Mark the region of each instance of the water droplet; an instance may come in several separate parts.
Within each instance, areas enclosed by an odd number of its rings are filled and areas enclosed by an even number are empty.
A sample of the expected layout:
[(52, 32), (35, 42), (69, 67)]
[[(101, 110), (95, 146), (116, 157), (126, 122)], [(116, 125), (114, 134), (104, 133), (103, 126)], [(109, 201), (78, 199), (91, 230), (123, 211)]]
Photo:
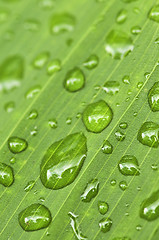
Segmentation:
[(158, 134), (159, 125), (153, 122), (147, 122), (143, 123), (140, 129), (139, 129), (137, 137), (138, 141), (144, 145), (148, 145), (146, 146), (157, 148), (159, 144), (158, 141), (159, 141), (158, 137), (159, 133)]
[(146, 219), (148, 221), (152, 221), (158, 218), (159, 216), (159, 190), (157, 191), (152, 193), (151, 196), (143, 201), (140, 208), (140, 217)]
[(36, 110), (32, 110), (29, 114), (28, 119), (36, 119), (38, 116), (38, 112)]
[(82, 195), (81, 196), (81, 200), (84, 202), (89, 202), (98, 194), (99, 188), (99, 181), (96, 179), (94, 179), (89, 182), (88, 183)]
[(137, 160), (135, 156), (131, 155), (126, 155), (124, 156), (123, 156), (119, 162), (118, 167), (120, 172), (124, 175), (129, 176), (129, 175), (132, 176), (138, 175), (140, 174), (139, 165)]
[(100, 220), (99, 225), (100, 230), (104, 233), (108, 232), (108, 230), (109, 232), (112, 226), (112, 220), (109, 218), (102, 218), (104, 219)]
[(123, 122), (119, 124), (119, 127), (122, 129), (126, 129), (128, 126), (129, 125), (125, 122)]
[(61, 13), (63, 14), (56, 14), (52, 17), (51, 22), (50, 29), (52, 34), (57, 34), (65, 32), (69, 32), (74, 30), (75, 24), (76, 22), (74, 16), (70, 15), (72, 14), (65, 13)]
[(36, 136), (38, 132), (37, 130), (37, 126), (35, 126), (33, 130), (30, 132), (31, 136)]
[(50, 210), (48, 208), (41, 204), (32, 204), (22, 211), (20, 213), (18, 217), (19, 223), (23, 230), (28, 231), (34, 231), (48, 227), (52, 220), (52, 218)]
[(119, 24), (121, 24), (125, 22), (127, 18), (127, 10), (123, 9), (119, 11), (116, 18), (116, 22)]
[(155, 82), (153, 86), (151, 88), (148, 93), (148, 100), (150, 107), (153, 112), (159, 111), (159, 82)]
[(137, 88), (140, 89), (141, 89), (144, 83), (142, 82), (138, 82), (137, 84)]
[(40, 177), (43, 184), (46, 188), (55, 189), (59, 189), (65, 187), (70, 184), (75, 180), (81, 169), (83, 164), (86, 157), (87, 149), (86, 142), (87, 140), (83, 133), (77, 133), (69, 135), (68, 136), (61, 140), (52, 144), (48, 149), (42, 160), (41, 167), (41, 172)]
[(32, 63), (33, 67), (35, 67), (37, 69), (42, 69), (47, 62), (49, 58), (50, 54), (47, 52), (43, 52), (39, 54), (38, 54), (34, 59)]
[(105, 47), (106, 52), (114, 58), (117, 59), (122, 59), (126, 56), (132, 51), (134, 47), (132, 39), (124, 32), (123, 32), (116, 30), (112, 30), (108, 35), (106, 38), (106, 42)]
[(116, 184), (116, 180), (114, 179), (113, 178), (110, 182), (111, 186), (115, 186)]
[(95, 55), (92, 55), (83, 63), (84, 67), (85, 67), (90, 70), (96, 68), (97, 67), (99, 62), (99, 58)]
[(115, 136), (118, 141), (124, 141), (125, 137), (125, 134), (123, 133), (119, 130), (115, 132)]
[(135, 117), (139, 114), (136, 112), (134, 112), (133, 115)]
[(71, 220), (70, 224), (77, 239), (80, 240), (85, 240), (88, 238), (84, 236), (81, 232), (80, 228), (79, 227), (78, 221), (77, 218), (79, 217), (71, 212), (69, 212), (68, 215), (70, 216), (70, 220)]
[(17, 154), (15, 153), (19, 153), (27, 149), (28, 145), (27, 141), (21, 138), (17, 137), (10, 137), (8, 140), (8, 145), (9, 149), (11, 152)]
[(24, 187), (25, 192), (29, 192), (34, 186), (35, 185), (35, 181), (33, 180), (31, 181), (29, 181), (25, 187), (25, 189)]
[(11, 102), (6, 103), (4, 107), (4, 108), (7, 113), (11, 113), (15, 108), (15, 104), (12, 100)]
[(76, 118), (79, 119), (81, 118), (82, 114), (81, 113), (77, 113)]
[(102, 152), (106, 154), (111, 154), (113, 151), (113, 147), (109, 141), (107, 140), (105, 140), (102, 146)]
[(104, 215), (108, 212), (109, 206), (107, 202), (102, 201), (98, 201), (98, 209), (101, 214)]
[(40, 197), (39, 200), (42, 204), (45, 200), (45, 198), (44, 197)]
[(119, 86), (120, 86), (119, 82), (115, 81), (108, 81), (104, 84), (103, 89), (106, 93), (107, 93), (111, 95), (114, 95), (119, 92)]
[(9, 15), (9, 11), (7, 9), (3, 8), (1, 8), (0, 11), (0, 24), (6, 22), (8, 19)]
[(19, 56), (15, 56), (17, 55), (10, 57), (3, 61), (0, 67), (0, 91), (8, 92), (9, 91), (15, 88), (20, 86), (20, 83), (23, 77), (24, 73), (24, 64), (23, 59)]
[(66, 120), (66, 124), (69, 125), (71, 125), (72, 121), (72, 118), (68, 117)]
[(125, 75), (122, 79), (122, 82), (126, 84), (130, 84), (130, 79), (129, 75)]
[(131, 29), (131, 33), (135, 35), (139, 35), (137, 34), (141, 33), (141, 27), (137, 26), (133, 26)]
[(157, 169), (158, 171), (158, 165), (156, 164), (152, 164), (151, 166), (152, 170), (156, 171)]
[(145, 72), (144, 76), (147, 80), (151, 74), (149, 73), (151, 72)]
[(52, 75), (52, 74), (61, 70), (61, 61), (57, 59), (50, 61), (47, 66), (47, 71), (48, 75)]
[(16, 159), (17, 158), (13, 157), (10, 159), (10, 163), (13, 164), (16, 162)]
[(137, 225), (136, 228), (137, 231), (139, 231), (143, 228), (142, 227), (141, 225)]
[(151, 9), (148, 15), (149, 19), (153, 20), (154, 21), (159, 23), (159, 5), (154, 5)]
[(110, 123), (112, 121), (113, 115), (112, 109), (109, 106), (105, 101), (101, 100), (100, 101), (90, 104), (86, 107), (83, 113), (83, 120), (84, 124), (88, 131), (94, 132), (95, 133), (99, 133), (103, 131)]
[(30, 99), (34, 97), (40, 92), (41, 88), (38, 84), (37, 86), (32, 87), (26, 92), (25, 97), (28, 99)]
[(57, 120), (55, 119), (50, 119), (48, 123), (51, 128), (56, 129), (58, 125)]
[(11, 167), (8, 165), (4, 163), (0, 163), (0, 184), (1, 184), (6, 187), (8, 187), (12, 185), (14, 181), (14, 176), (12, 167)]
[(126, 181), (121, 181), (119, 184), (120, 189), (124, 191), (126, 190), (128, 186)]
[(158, 44), (159, 44), (159, 37), (155, 39), (155, 43)]
[(137, 188), (137, 191), (141, 191), (141, 187), (139, 185)]
[(24, 27), (26, 30), (34, 32), (34, 31), (38, 31), (40, 27), (40, 24), (37, 20), (33, 19), (27, 19), (24, 23)]
[(75, 92), (83, 88), (85, 84), (85, 77), (83, 73), (80, 68), (75, 67), (75, 68), (69, 71), (66, 75), (64, 82), (64, 86), (67, 91), (71, 92)]

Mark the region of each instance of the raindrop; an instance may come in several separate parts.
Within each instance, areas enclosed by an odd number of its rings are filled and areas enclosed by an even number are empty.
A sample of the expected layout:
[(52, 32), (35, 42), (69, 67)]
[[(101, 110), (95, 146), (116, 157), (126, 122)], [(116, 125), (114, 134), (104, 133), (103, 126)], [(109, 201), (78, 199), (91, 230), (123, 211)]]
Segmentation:
[(130, 176), (128, 175), (133, 176), (138, 175), (140, 174), (139, 165), (137, 160), (135, 156), (131, 155), (126, 155), (122, 157), (118, 165), (119, 170), (123, 175)]
[(31, 136), (36, 136), (38, 132), (37, 130), (37, 126), (35, 126), (33, 130), (30, 132)]
[(158, 169), (158, 165), (156, 164), (152, 164), (151, 166), (152, 170), (157, 171)]
[(85, 84), (85, 77), (81, 69), (80, 69), (76, 67), (75, 68), (69, 71), (66, 75), (64, 82), (64, 86), (67, 91), (71, 92), (75, 92), (83, 88)]
[(10, 163), (13, 164), (16, 162), (16, 159), (17, 158), (13, 157), (10, 159)]
[(159, 44), (159, 37), (155, 39), (155, 43), (158, 44)]
[(119, 184), (120, 189), (124, 191), (126, 190), (128, 186), (126, 181), (121, 181)]
[(96, 68), (97, 67), (99, 62), (99, 58), (95, 55), (91, 55), (83, 64), (83, 66), (90, 70)]
[(142, 227), (141, 225), (137, 225), (136, 228), (137, 231), (141, 231)]
[(98, 209), (100, 213), (100, 214), (104, 215), (108, 212), (109, 206), (107, 202), (102, 201), (98, 201)]
[(104, 233), (108, 232), (108, 230), (109, 232), (112, 226), (112, 220), (109, 218), (102, 218), (104, 219), (100, 220), (99, 225), (100, 230)]
[(28, 145), (27, 141), (21, 138), (17, 137), (10, 137), (8, 140), (8, 145), (9, 149), (11, 152), (17, 154), (15, 153), (19, 153), (27, 149)]
[(29, 114), (28, 119), (36, 119), (38, 117), (38, 113), (37, 110), (32, 110)]
[(47, 71), (48, 75), (51, 75), (55, 73), (56, 72), (60, 71), (61, 69), (61, 61), (57, 59), (50, 61), (47, 66)]
[(125, 22), (127, 18), (127, 10), (123, 9), (119, 11), (116, 18), (116, 22), (119, 24), (121, 24)]
[(110, 182), (111, 186), (115, 186), (116, 184), (116, 180), (114, 179), (113, 178)]
[(120, 128), (122, 129), (126, 129), (128, 126), (127, 122), (121, 122), (119, 125)]
[(12, 185), (14, 181), (14, 176), (12, 167), (11, 167), (8, 165), (4, 163), (0, 163), (0, 184), (1, 184), (6, 187), (8, 187)]
[(99, 188), (99, 181), (96, 179), (94, 179), (89, 182), (88, 183), (82, 195), (81, 196), (81, 200), (84, 202), (89, 202), (98, 194)]
[(154, 21), (159, 23), (159, 5), (154, 5), (151, 9), (148, 15), (149, 19), (153, 20)]
[(111, 154), (113, 151), (113, 147), (109, 141), (107, 140), (105, 140), (102, 146), (102, 152), (106, 154)]
[(48, 8), (48, 10), (53, 8), (54, 4), (55, 4), (54, 0), (40, 0), (39, 2), (39, 6), (42, 8), (47, 10)]
[(58, 125), (57, 120), (55, 119), (50, 119), (48, 123), (51, 128), (56, 129)]
[(150, 107), (153, 112), (159, 111), (159, 82), (155, 82), (153, 86), (151, 88), (148, 93), (148, 100)]
[(137, 88), (140, 89), (141, 89), (144, 83), (142, 82), (138, 82), (137, 84)]

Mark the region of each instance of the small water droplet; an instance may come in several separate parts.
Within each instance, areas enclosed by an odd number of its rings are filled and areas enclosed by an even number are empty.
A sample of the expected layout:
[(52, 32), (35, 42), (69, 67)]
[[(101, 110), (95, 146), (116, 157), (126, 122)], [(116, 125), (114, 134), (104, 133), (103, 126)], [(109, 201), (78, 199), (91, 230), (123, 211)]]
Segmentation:
[(8, 187), (12, 185), (14, 181), (14, 175), (12, 167), (11, 167), (8, 165), (4, 163), (0, 163), (0, 184), (1, 184), (6, 187)]
[(89, 202), (98, 194), (99, 188), (99, 181), (96, 179), (94, 179), (89, 182), (88, 183), (82, 195), (81, 196), (81, 200), (84, 202)]
[(136, 112), (134, 112), (133, 115), (135, 117), (139, 114)]
[(129, 75), (125, 75), (122, 79), (122, 82), (126, 84), (130, 84), (130, 79)]
[(17, 154), (15, 153), (19, 153), (27, 149), (28, 145), (27, 141), (21, 138), (17, 137), (10, 137), (8, 140), (8, 145), (9, 149), (11, 152)]
[(48, 208), (41, 204), (32, 204), (22, 211), (20, 213), (18, 217), (19, 223), (23, 230), (28, 231), (34, 231), (42, 229), (48, 227), (52, 220), (52, 218), (50, 210)]
[(133, 42), (131, 38), (131, 37), (124, 32), (117, 30), (112, 30), (108, 35), (106, 38), (106, 42), (105, 47), (106, 52), (114, 58), (117, 59), (122, 59), (126, 56), (132, 51), (133, 51), (134, 47)]
[(119, 125), (120, 128), (122, 129), (126, 129), (128, 126), (127, 122), (121, 122)]
[(38, 31), (40, 27), (40, 25), (39, 21), (38, 21), (35, 19), (27, 19), (24, 23), (24, 27), (26, 30), (34, 32), (34, 31)]
[(79, 119), (81, 118), (82, 114), (81, 113), (77, 113), (76, 118)]
[(139, 185), (137, 188), (137, 191), (141, 191), (141, 187)]
[(131, 155), (126, 155), (124, 156), (123, 156), (119, 162), (118, 167), (119, 170), (123, 175), (130, 176), (128, 175), (133, 176), (138, 175), (140, 174), (139, 165), (137, 160), (135, 156)]
[(10, 163), (13, 164), (16, 162), (16, 159), (17, 158), (13, 157), (10, 159)]
[(113, 147), (109, 141), (107, 140), (105, 140), (102, 146), (102, 152), (106, 154), (111, 154), (113, 151)]
[(137, 34), (141, 33), (141, 27), (137, 26), (133, 26), (131, 29), (131, 33), (135, 35), (139, 35)]
[(119, 82), (115, 81), (108, 81), (104, 84), (103, 89), (106, 93), (107, 93), (111, 95), (114, 95), (119, 92), (119, 86), (120, 86)]
[(102, 201), (98, 201), (98, 209), (101, 214), (104, 215), (108, 212), (109, 206), (107, 202)]
[(26, 99), (30, 99), (34, 97), (40, 92), (41, 88), (39, 85), (35, 85), (37, 86), (32, 87), (27, 91), (25, 95)]
[(24, 188), (25, 192), (28, 192), (32, 190), (32, 189), (35, 185), (35, 181), (33, 179), (31, 182), (30, 180)]
[(115, 186), (116, 184), (116, 180), (114, 179), (113, 178), (110, 182), (111, 186)]
[(58, 34), (60, 33), (73, 31), (75, 26), (76, 21), (73, 15), (67, 13), (63, 13), (61, 14), (56, 14), (52, 17), (51, 21), (50, 28), (52, 34)]
[(29, 114), (28, 119), (36, 119), (38, 117), (38, 113), (37, 110), (32, 110)]
[(30, 132), (31, 136), (36, 136), (38, 132), (37, 127), (36, 125), (33, 130)]
[(158, 165), (156, 164), (152, 164), (151, 166), (152, 170), (157, 171), (158, 169)]
[(72, 121), (72, 118), (68, 117), (66, 120), (66, 124), (69, 125), (71, 125)]
[(45, 200), (45, 198), (44, 197), (40, 197), (39, 200), (42, 204)]
[(126, 137), (124, 133), (123, 133), (119, 130), (115, 132), (115, 136), (118, 141), (124, 141), (125, 137)]
[(60, 71), (61, 69), (61, 61), (57, 59), (50, 61), (47, 66), (47, 71), (48, 75), (51, 75), (55, 73), (56, 72)]
[(15, 104), (12, 100), (11, 102), (6, 103), (4, 107), (4, 108), (7, 113), (11, 113), (15, 108)]
[(42, 69), (47, 62), (49, 58), (50, 54), (47, 52), (41, 52), (41, 53), (37, 55), (34, 59), (32, 63), (33, 67), (37, 69)]
[(159, 5), (154, 5), (151, 9), (148, 15), (149, 19), (153, 20), (154, 21), (159, 23)]
[(58, 125), (57, 120), (55, 119), (50, 119), (48, 123), (51, 128), (56, 129)]
[(145, 72), (144, 76), (147, 80), (151, 74), (149, 73), (151, 72)]
[(127, 10), (123, 9), (119, 11), (116, 18), (116, 22), (119, 24), (121, 24), (125, 22), (127, 18)]
[(69, 71), (66, 75), (64, 82), (64, 86), (67, 91), (71, 92), (75, 92), (83, 88), (85, 84), (85, 77), (81, 69), (80, 69), (76, 67), (75, 68)]
[(141, 225), (137, 225), (136, 228), (137, 231), (141, 231), (142, 227)]
[(99, 58), (95, 55), (91, 55), (83, 64), (83, 66), (90, 70), (96, 68), (97, 67), (99, 62)]
[(83, 120), (84, 124), (88, 131), (94, 132), (95, 133), (99, 133), (103, 131), (110, 123), (112, 121), (113, 115), (112, 109), (109, 106), (105, 101), (101, 100), (100, 101), (90, 104), (86, 107), (83, 113)]
[(152, 111), (154, 112), (159, 111), (159, 82), (155, 82), (153, 86), (151, 88), (148, 93), (148, 99), (149, 105)]
[(159, 44), (159, 37), (155, 39), (155, 43), (158, 44)]
[(121, 181), (119, 184), (120, 189), (124, 191), (126, 190), (128, 186), (126, 181)]
[(142, 82), (138, 82), (137, 84), (137, 88), (140, 89), (141, 89), (144, 83)]
[(104, 233), (108, 232), (108, 230), (109, 232), (112, 226), (112, 220), (109, 218), (102, 218), (104, 219), (100, 220), (99, 225), (100, 230)]

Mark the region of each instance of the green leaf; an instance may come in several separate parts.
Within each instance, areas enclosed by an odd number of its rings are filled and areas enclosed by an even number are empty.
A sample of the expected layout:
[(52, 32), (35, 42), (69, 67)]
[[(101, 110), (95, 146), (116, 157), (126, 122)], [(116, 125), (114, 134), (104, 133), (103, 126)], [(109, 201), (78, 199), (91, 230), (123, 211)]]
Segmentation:
[[(151, 144), (143, 145), (136, 137), (144, 122), (152, 122), (158, 125), (159, 112), (148, 104), (148, 93), (151, 93), (151, 104), (153, 100), (153, 94), (159, 91), (149, 91), (158, 80), (159, 73), (157, 40), (159, 36), (158, 13), (158, 1), (146, 0), (115, 0), (110, 1), (102, 0), (69, 0), (35, 0), (0, 0), (0, 44), (1, 48), (0, 63), (0, 162), (12, 167), (14, 175), (14, 182), (8, 187), (0, 184), (0, 239), (21, 240), (37, 240), (41, 239), (56, 240), (71, 240), (75, 239), (102, 240), (124, 239), (157, 240), (159, 235), (159, 227), (158, 218), (150, 222), (140, 216), (141, 205), (145, 199), (149, 199), (158, 189), (158, 147), (151, 147), (158, 136), (158, 129), (155, 129), (156, 136), (151, 139)], [(50, 146), (71, 135), (81, 131), (87, 140), (87, 156), (78, 175), (70, 184), (63, 188), (55, 190), (47, 188), (42, 184), (40, 177), (40, 167), (43, 158)], [(81, 115), (88, 105), (101, 101), (102, 100), (107, 103), (113, 111), (113, 119), (105, 129), (98, 125), (101, 133), (87, 131)], [(48, 225), (36, 226), (35, 228), (40, 230), (28, 232), (22, 229), (18, 221), (19, 214), (33, 204), (42, 204), (51, 212), (52, 220), (47, 228), (42, 228)], [(118, 169), (119, 162), (126, 154), (136, 157), (140, 172), (138, 176), (124, 176)], [(81, 69), (83, 82), (76, 92), (69, 92), (64, 87), (64, 82), (68, 73), (72, 69)], [(88, 202), (81, 201), (81, 196), (86, 187), (95, 178), (99, 183), (98, 194)], [(19, 153), (11, 152), (8, 147), (8, 138), (25, 139), (28, 147)], [(99, 201), (108, 203), (108, 211), (104, 216), (99, 213), (98, 206)], [(108, 140), (112, 150), (108, 154), (102, 151), (103, 143)], [(91, 68), (87, 68), (85, 63), (91, 61), (91, 56), (95, 56), (97, 63)], [(108, 220), (112, 221), (109, 231), (101, 231), (100, 226), (104, 226)], [(70, 161), (77, 152), (76, 148), (73, 153), (68, 151), (66, 155)], [(122, 13), (127, 14), (123, 21), (117, 21), (118, 16)], [(26, 186), (31, 182), (35, 183), (29, 191), (25, 191)], [(114, 88), (113, 82), (118, 82), (117, 92)], [(57, 68), (57, 71), (48, 70), (52, 66)], [(29, 117), (34, 110), (36, 117)], [(123, 183), (125, 187), (123, 192), (120, 187)], [(127, 123), (126, 128), (122, 127), (122, 123)], [(81, 153), (86, 155), (86, 149)], [(101, 116), (105, 116), (104, 109)], [(97, 123), (93, 122), (93, 129)], [(154, 102), (158, 104), (156, 97)], [(104, 91), (105, 85), (108, 90)], [(36, 215), (38, 210), (34, 209)]]

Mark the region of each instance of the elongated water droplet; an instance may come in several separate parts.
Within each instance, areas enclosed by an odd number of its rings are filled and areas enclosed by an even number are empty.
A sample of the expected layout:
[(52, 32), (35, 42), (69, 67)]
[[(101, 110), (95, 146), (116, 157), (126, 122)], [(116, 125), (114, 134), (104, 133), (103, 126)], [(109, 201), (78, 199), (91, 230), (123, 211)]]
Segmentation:
[(125, 134), (123, 133), (119, 130), (115, 132), (115, 136), (118, 141), (124, 141), (125, 137)]
[(131, 29), (131, 33), (135, 35), (138, 35), (141, 31), (141, 27), (139, 26), (133, 26)]
[(0, 184), (1, 184), (6, 187), (8, 187), (12, 185), (14, 181), (14, 175), (12, 167), (11, 167), (8, 165), (4, 163), (0, 163)]
[(159, 216), (159, 190), (157, 191), (152, 193), (151, 196), (143, 201), (140, 207), (140, 217), (146, 219), (148, 221), (152, 221), (158, 218)]
[(43, 52), (39, 54), (34, 58), (34, 59), (32, 63), (33, 66), (37, 69), (42, 69), (47, 62), (49, 58), (50, 54), (47, 52)]
[(4, 107), (4, 108), (7, 113), (11, 113), (15, 108), (15, 104), (12, 100), (11, 102), (6, 103)]
[(83, 63), (84, 67), (85, 67), (90, 70), (96, 68), (97, 67), (99, 62), (99, 58), (95, 55), (92, 55)]
[(153, 86), (151, 88), (148, 93), (148, 100), (150, 107), (153, 112), (159, 111), (159, 82), (155, 82)]
[(137, 137), (138, 141), (142, 143), (144, 145), (148, 145), (146, 146), (157, 148), (159, 144), (159, 137), (158, 139), (159, 133), (159, 125), (153, 122), (146, 122), (144, 123), (143, 123), (140, 129), (139, 129)]
[(106, 42), (105, 47), (106, 52), (114, 58), (117, 59), (122, 59), (130, 53), (134, 48), (133, 42), (131, 38), (124, 32), (117, 30), (112, 30), (108, 35), (106, 38)]
[(132, 175), (130, 176), (138, 175), (140, 174), (139, 165), (137, 160), (135, 156), (131, 155), (126, 155), (122, 157), (118, 165), (119, 170), (122, 174), (127, 176)]
[(99, 225), (100, 230), (104, 233), (108, 232), (108, 230), (109, 232), (112, 226), (112, 220), (109, 218), (102, 218), (104, 219), (100, 220)]
[(48, 149), (42, 160), (41, 166), (40, 168), (41, 170), (40, 177), (43, 184), (46, 188), (55, 189), (59, 189), (65, 187), (70, 184), (75, 180), (81, 169), (85, 160), (87, 151), (86, 140), (87, 142), (86, 138), (83, 133), (76, 133), (74, 134), (68, 135), (68, 136), (61, 140), (52, 144)]
[(126, 190), (128, 186), (126, 181), (121, 181), (119, 184), (120, 189), (124, 191)]
[(11, 152), (17, 154), (15, 153), (19, 153), (27, 149), (28, 145), (27, 141), (21, 138), (17, 137), (10, 137), (8, 140), (8, 145), (9, 149)]
[(6, 22), (8, 19), (9, 15), (9, 11), (8, 10), (4, 8), (0, 8), (0, 24)]
[(129, 75), (125, 75), (122, 79), (122, 82), (126, 84), (130, 84), (130, 79)]
[(58, 125), (57, 122), (57, 120), (55, 119), (50, 119), (48, 123), (51, 128), (56, 129)]
[(159, 23), (159, 5), (154, 5), (151, 9), (148, 15), (149, 19), (153, 20), (154, 21)]
[(84, 124), (88, 131), (94, 132), (95, 133), (99, 133), (103, 131), (110, 123), (112, 121), (113, 115), (112, 109), (109, 106), (105, 101), (101, 100), (100, 101), (90, 104), (86, 107), (83, 113), (83, 120)]
[(52, 17), (51, 22), (50, 29), (52, 34), (58, 34), (60, 33), (73, 31), (75, 26), (76, 21), (73, 15), (67, 13), (63, 13), (61, 14), (56, 14)]
[(70, 220), (71, 220), (70, 224), (75, 235), (78, 240), (85, 240), (88, 238), (84, 236), (81, 232), (80, 228), (79, 227), (78, 221), (77, 218), (79, 217), (71, 212), (69, 212), (68, 215), (70, 216)]
[(27, 19), (24, 23), (24, 27), (26, 30), (34, 32), (34, 31), (38, 31), (40, 27), (40, 22), (35, 19)]
[(47, 66), (47, 71), (48, 75), (52, 75), (52, 74), (61, 70), (61, 61), (57, 59), (50, 61)]
[(26, 92), (25, 97), (28, 99), (30, 99), (34, 97), (40, 92), (41, 88), (38, 84), (37, 86), (32, 87)]
[(121, 24), (125, 22), (127, 18), (127, 10), (123, 9), (119, 11), (116, 18), (116, 22), (119, 24)]
[(108, 212), (109, 207), (108, 203), (103, 201), (99, 201), (98, 204), (98, 209), (101, 214), (104, 215)]
[(66, 76), (64, 82), (64, 86), (67, 91), (71, 92), (75, 92), (83, 88), (85, 84), (85, 77), (83, 73), (80, 68), (75, 67), (75, 68), (69, 71)]
[(5, 60), (2, 63), (0, 67), (0, 91), (5, 91), (7, 92), (17, 87), (19, 87), (24, 74), (24, 63), (23, 58), (19, 57), (21, 56), (14, 56), (10, 57)]
[(99, 181), (96, 179), (91, 180), (93, 181), (88, 182), (88, 183), (82, 195), (81, 196), (81, 200), (84, 202), (89, 202), (98, 194), (99, 188)]
[(29, 114), (28, 119), (36, 119), (38, 117), (38, 113), (37, 110), (32, 110)]
[(104, 142), (102, 146), (102, 152), (106, 154), (111, 154), (113, 151), (113, 147), (109, 141), (107, 140), (105, 141)]
[(119, 82), (115, 81), (108, 81), (104, 84), (103, 89), (106, 93), (107, 93), (111, 95), (114, 95), (119, 92), (119, 86), (120, 86)]
[(125, 122), (121, 122), (119, 125), (120, 128), (122, 129), (126, 129), (128, 126), (129, 125)]
[(29, 181), (25, 187), (25, 189), (24, 187), (25, 192), (29, 192), (34, 186), (35, 185), (35, 181), (33, 180), (31, 181)]
[(20, 213), (18, 217), (19, 223), (23, 230), (28, 231), (34, 231), (42, 229), (48, 227), (52, 220), (51, 212), (50, 212), (48, 208), (41, 204), (32, 204), (22, 211)]

